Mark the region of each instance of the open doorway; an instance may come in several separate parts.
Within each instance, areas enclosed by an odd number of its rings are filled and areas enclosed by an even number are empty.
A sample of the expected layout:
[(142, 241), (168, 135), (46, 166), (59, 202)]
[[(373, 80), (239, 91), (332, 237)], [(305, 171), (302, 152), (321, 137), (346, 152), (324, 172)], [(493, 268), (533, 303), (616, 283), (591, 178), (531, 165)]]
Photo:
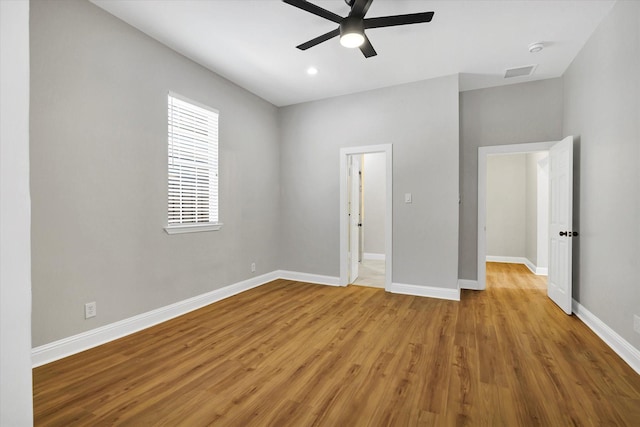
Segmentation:
[(546, 276), (548, 267), (549, 226), (548, 163), (548, 151), (522, 153), (494, 154), (487, 157), (486, 214), (486, 262), (521, 264), (525, 266), (534, 274)]
[(548, 228), (549, 243), (548, 248), (548, 267), (547, 294), (565, 313), (571, 315), (572, 311), (572, 266), (573, 238), (579, 235), (578, 231), (573, 230), (573, 152), (574, 136), (568, 136), (559, 141), (487, 147), (480, 147), (478, 151), (478, 243), (477, 284), (473, 289), (486, 290), (487, 225), (486, 221), (487, 213), (487, 167), (489, 155), (498, 154), (523, 153), (549, 151), (548, 170), (549, 189)]
[(351, 252), (349, 267), (349, 284), (381, 288), (385, 288), (385, 211), (386, 183), (385, 179), (386, 171), (386, 156), (384, 152), (357, 154), (349, 156), (350, 171), (348, 175), (349, 207), (349, 247)]
[(343, 287), (351, 283), (388, 289), (391, 284), (392, 217), (392, 153), (390, 144), (356, 147), (340, 149), (340, 283)]
[[(487, 147), (480, 147), (478, 150), (478, 265), (478, 280), (475, 289), (482, 290), (486, 288), (486, 268), (487, 256), (491, 259), (498, 260), (490, 257), (499, 255), (489, 253), (487, 249), (488, 239), (487, 229), (491, 228), (495, 229), (500, 227), (500, 219), (493, 225), (487, 223), (487, 195), (488, 177), (487, 170), (489, 163), (491, 157), (498, 155), (502, 156), (514, 154), (523, 154), (541, 152), (548, 152), (556, 142), (541, 142), (526, 144), (518, 144)], [(526, 264), (524, 255), (520, 259)], [(539, 273), (544, 272), (541, 269)], [(500, 230), (497, 230), (499, 235)]]

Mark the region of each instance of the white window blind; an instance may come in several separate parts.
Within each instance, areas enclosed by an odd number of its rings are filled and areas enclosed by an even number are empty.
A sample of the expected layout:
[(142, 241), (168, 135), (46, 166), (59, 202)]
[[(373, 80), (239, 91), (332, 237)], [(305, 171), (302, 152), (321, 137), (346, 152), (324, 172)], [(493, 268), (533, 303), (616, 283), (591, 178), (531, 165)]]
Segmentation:
[(212, 109), (187, 100), (170, 92), (168, 96), (168, 228), (189, 225), (218, 223), (218, 112)]

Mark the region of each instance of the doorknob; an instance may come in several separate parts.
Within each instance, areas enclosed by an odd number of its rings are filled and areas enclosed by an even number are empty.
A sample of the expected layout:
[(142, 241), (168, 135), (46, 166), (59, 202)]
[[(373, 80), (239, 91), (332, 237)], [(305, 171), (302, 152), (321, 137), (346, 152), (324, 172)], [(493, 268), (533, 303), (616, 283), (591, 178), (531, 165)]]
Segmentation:
[(579, 233), (575, 231), (573, 231), (572, 234), (573, 237), (575, 237), (579, 235)]
[(558, 233), (560, 234), (558, 235), (563, 236), (568, 236), (568, 232), (564, 231), (564, 232), (562, 231)]
[(562, 236), (575, 237), (579, 235), (579, 233), (575, 231), (571, 232), (572, 231), (563, 231), (559, 232), (559, 235)]

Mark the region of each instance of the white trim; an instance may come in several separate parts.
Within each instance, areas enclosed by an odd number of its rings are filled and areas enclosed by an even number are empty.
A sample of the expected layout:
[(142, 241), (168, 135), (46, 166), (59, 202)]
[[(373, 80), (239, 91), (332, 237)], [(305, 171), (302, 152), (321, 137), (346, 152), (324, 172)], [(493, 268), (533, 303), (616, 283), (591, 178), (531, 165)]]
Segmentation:
[(32, 264), (31, 255), (33, 246), (31, 227), (33, 215), (30, 194), (30, 169), (29, 150), (30, 146), (29, 107), (37, 104), (37, 99), (30, 103), (30, 77), (37, 73), (30, 74), (30, 25), (29, 18), (31, 5), (29, 1), (0, 1), (0, 379), (0, 426), (32, 426), (34, 421), (32, 372), (30, 358), (32, 328)]
[(502, 256), (497, 256), (487, 255), (486, 258), (486, 262), (511, 263), (509, 264), (524, 264), (526, 265), (528, 260), (524, 257)]
[(36, 367), (109, 342), (169, 320), (205, 306), (280, 278), (277, 271), (254, 277), (247, 280), (194, 297), (110, 324), (63, 339), (37, 347), (32, 349), (32, 366)]
[(339, 228), (340, 238), (339, 242), (340, 248), (340, 269), (339, 286), (348, 286), (348, 213), (347, 164), (349, 155), (375, 153), (385, 153), (386, 167), (385, 173), (386, 185), (385, 216), (385, 289), (389, 290), (392, 283), (392, 223), (392, 214), (393, 188), (392, 181), (393, 171), (392, 144), (376, 145), (340, 148), (340, 193), (339, 214), (340, 224)]
[(224, 223), (202, 223), (200, 224), (185, 224), (175, 225), (164, 227), (165, 232), (170, 235), (177, 234), (198, 232), (215, 231), (220, 230)]
[(385, 255), (383, 252), (382, 254), (376, 253), (363, 253), (363, 259), (368, 260), (385, 260)]
[(531, 261), (525, 257), (496, 256), (486, 255), (486, 262), (495, 262), (517, 264), (522, 264), (526, 266), (533, 274), (537, 275), (546, 276), (549, 269), (542, 267), (538, 267)]
[(295, 281), (309, 283), (332, 286), (340, 286), (340, 277), (311, 274), (284, 270), (280, 270), (275, 272), (278, 278), (282, 279)]
[(597, 317), (578, 302), (572, 299), (572, 308), (575, 315), (593, 331), (597, 335), (637, 373), (640, 374), (640, 350), (634, 347), (627, 341)]
[(390, 287), (386, 291), (393, 293), (433, 298), (449, 300), (460, 301), (460, 289), (456, 289), (427, 286), (421, 286), (408, 284), (392, 283)]
[(523, 264), (534, 274), (536, 274), (537, 268), (528, 258), (524, 258), (524, 262)]
[(503, 154), (526, 153), (533, 152), (546, 151), (559, 141), (528, 143), (478, 147), (478, 187), (477, 198), (478, 202), (477, 227), (477, 273), (478, 289), (482, 290), (486, 289), (486, 196), (487, 185), (486, 181), (487, 167), (487, 159), (488, 155)]
[(480, 290), (478, 287), (478, 281), (476, 280), (459, 279), (458, 282), (458, 286), (460, 289), (475, 290)]
[(172, 91), (168, 91), (168, 96), (179, 99), (180, 100), (187, 103), (192, 104), (198, 107), (209, 111), (219, 115), (220, 114), (219, 110), (218, 110), (207, 105), (191, 99), (182, 95)]

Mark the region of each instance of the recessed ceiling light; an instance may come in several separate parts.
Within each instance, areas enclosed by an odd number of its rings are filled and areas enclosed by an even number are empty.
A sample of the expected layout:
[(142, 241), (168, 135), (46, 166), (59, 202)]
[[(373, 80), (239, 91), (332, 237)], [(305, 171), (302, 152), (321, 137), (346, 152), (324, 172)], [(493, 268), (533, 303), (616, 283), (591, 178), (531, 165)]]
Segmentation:
[(538, 42), (530, 44), (528, 48), (530, 53), (535, 53), (539, 52), (544, 48), (544, 44), (541, 42)]
[(317, 74), (318, 73), (318, 69), (314, 67), (309, 67), (307, 70), (307, 74), (312, 76)]

